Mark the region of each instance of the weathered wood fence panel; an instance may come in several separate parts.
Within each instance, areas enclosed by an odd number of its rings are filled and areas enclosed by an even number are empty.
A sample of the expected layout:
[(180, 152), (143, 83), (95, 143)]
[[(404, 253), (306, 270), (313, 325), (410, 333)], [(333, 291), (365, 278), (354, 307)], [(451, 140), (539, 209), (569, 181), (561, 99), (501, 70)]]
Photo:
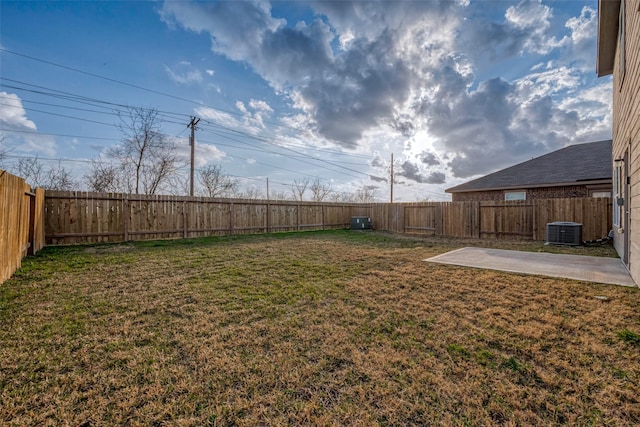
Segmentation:
[(437, 235), (442, 235), (442, 228), (437, 226), (441, 223), (442, 213), (442, 204), (428, 203), (430, 204), (413, 204), (405, 205), (404, 210), (404, 226), (402, 232), (414, 234)]
[(609, 198), (567, 198), (565, 199), (552, 199), (536, 200), (536, 204), (535, 215), (532, 234), (534, 240), (545, 240), (546, 228), (547, 223), (559, 221), (570, 221), (583, 224), (582, 229), (582, 234), (583, 240), (592, 240), (605, 237), (612, 228), (612, 200)]
[(0, 284), (9, 278), (20, 267), (23, 256), (37, 253), (44, 245), (44, 227), (43, 218), (41, 214), (44, 200), (44, 192), (41, 188), (32, 192), (30, 186), (21, 178), (0, 170)]
[(370, 215), (371, 205), (308, 202), (202, 198), (196, 197), (156, 196), (58, 191), (47, 191), (44, 213), (46, 221), (46, 240), (50, 244), (87, 243), (201, 237), (205, 236), (345, 228), (349, 226), (351, 215)]
[(479, 202), (447, 202), (442, 204), (442, 235), (451, 237), (476, 238), (480, 238), (479, 227)]
[(437, 235), (452, 237), (546, 240), (546, 223), (561, 221), (581, 222), (583, 240), (591, 240), (606, 237), (612, 225), (612, 201), (607, 198), (568, 198), (525, 201), (448, 202), (442, 203), (404, 204), (405, 216), (404, 230), (391, 227), (390, 231), (417, 234)]
[(479, 238), (485, 238), (528, 239), (534, 239), (533, 232), (533, 219), (534, 205), (530, 203), (524, 202), (489, 201), (487, 202), (479, 202)]
[(546, 223), (557, 221), (575, 221), (583, 224), (583, 238), (587, 241), (605, 236), (611, 227), (611, 200), (594, 198), (537, 200), (518, 202), (495, 201), (487, 202), (469, 202), (381, 203), (365, 204), (199, 198), (195, 197), (155, 196), (47, 191), (45, 212), (47, 243), (107, 242), (272, 232), (349, 228), (351, 216), (370, 216), (374, 229), (402, 233), (451, 237), (545, 240)]

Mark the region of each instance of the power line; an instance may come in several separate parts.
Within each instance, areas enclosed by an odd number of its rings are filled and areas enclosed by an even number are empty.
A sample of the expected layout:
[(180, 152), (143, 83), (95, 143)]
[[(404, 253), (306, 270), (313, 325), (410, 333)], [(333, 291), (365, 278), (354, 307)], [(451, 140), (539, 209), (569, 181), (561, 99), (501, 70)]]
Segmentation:
[[(1, 87), (28, 92), (40, 95), (82, 104), (94, 106), (100, 108), (108, 108), (119, 113), (126, 113), (133, 107), (129, 105), (102, 100), (55, 89), (16, 80), (0, 76), (0, 80), (4, 80), (15, 83), (29, 86), (37, 89), (28, 89), (28, 88), (0, 83)], [(179, 113), (156, 109), (148, 107), (134, 107), (147, 111), (152, 109), (165, 116), (172, 116), (181, 122), (169, 122), (176, 124), (182, 124), (183, 119), (190, 116), (187, 114)]]
[[(4, 52), (60, 68), (97, 78), (141, 90), (189, 103), (213, 109), (214, 110), (238, 116), (242, 116), (242, 114), (232, 111), (223, 109), (174, 95), (152, 89), (147, 88), (120, 80), (81, 70), (80, 69), (64, 65), (32, 56), (13, 51), (0, 47), (0, 51)], [(294, 130), (300, 130), (295, 128), (287, 126), (281, 123), (268, 121), (266, 119), (265, 122), (277, 126)]]
[[(170, 94), (86, 71), (10, 50), (0, 47), (0, 51), (71, 71), (141, 90), (157, 94), (236, 116), (246, 118), (244, 114), (227, 110)], [(356, 174), (374, 178), (381, 178), (337, 163), (350, 164), (346, 162), (331, 161), (298, 151), (286, 145), (282, 145), (282, 141), (271, 137), (260, 135), (253, 135), (226, 127), (214, 122), (208, 122), (213, 126), (217, 126), (237, 134), (242, 138), (247, 138), (275, 146), (280, 150), (288, 151), (296, 155), (291, 157), (298, 161), (336, 172), (336, 170), (302, 160), (302, 158), (308, 158), (314, 161), (324, 163), (339, 169), (349, 171)], [(111, 103), (79, 95), (75, 95), (52, 89), (53, 93), (49, 93), (8, 85), (2, 85), (6, 87), (28, 91), (46, 96), (50, 96), (69, 101), (82, 103), (102, 108), (107, 108), (96, 104), (110, 105), (120, 112), (119, 108), (131, 108), (127, 105)], [(103, 125), (114, 126), (113, 124), (41, 110), (29, 108), (28, 111), (36, 112)], [(279, 127), (294, 130), (300, 129), (261, 118), (261, 121)], [(367, 158), (365, 155), (324, 150), (324, 152), (339, 155), (349, 155), (356, 157)], [(74, 110), (101, 114), (118, 114), (79, 108)], [(37, 88), (38, 86), (1, 77), (4, 80)], [(309, 149), (322, 152), (319, 148), (303, 145), (298, 148)], [(180, 113), (164, 112), (168, 115), (183, 117), (188, 116)], [(49, 106), (60, 108), (74, 109), (74, 108), (60, 105), (50, 104)], [(162, 123), (181, 124), (170, 120), (163, 120)], [(272, 154), (284, 155), (272, 150)], [(339, 172), (349, 176), (354, 176), (343, 172)], [(187, 129), (183, 128), (179, 135)], [(36, 100), (28, 102), (38, 103)], [(229, 136), (222, 136), (229, 139)], [(39, 104), (48, 105), (43, 103)]]
[[(0, 77), (1, 79), (30, 86), (41, 90), (28, 89), (10, 85), (2, 85), (10, 88), (27, 91), (60, 99), (63, 99), (90, 105), (101, 104), (117, 107), (116, 111), (126, 113), (123, 109), (132, 108), (124, 104), (119, 104), (57, 90), (12, 79)], [(212, 126), (224, 129), (231, 133), (275, 146), (281, 149), (290, 151), (295, 153), (299, 156), (305, 157), (362, 175), (368, 174), (334, 163), (337, 161), (330, 161), (313, 156), (305, 153), (301, 153), (289, 147), (284, 146), (272, 141), (279, 141), (274, 138), (263, 136), (259, 136), (228, 127), (218, 123), (206, 119), (205, 122)], [(301, 148), (310, 149), (316, 151), (347, 156), (363, 158), (370, 158), (366, 156), (352, 153), (339, 152), (314, 147), (300, 146)], [(180, 121), (184, 117), (191, 117), (185, 114), (178, 113), (161, 110), (155, 110), (161, 113), (176, 116)], [(164, 119), (164, 123), (181, 124), (184, 122), (176, 122)], [(78, 109), (77, 110), (84, 111), (84, 109)], [(31, 110), (41, 112), (41, 110)], [(74, 108), (72, 107), (62, 107), (65, 108)], [(358, 163), (349, 163), (355, 165)], [(46, 92), (42, 90), (51, 91)]]
[[(89, 119), (77, 117), (56, 113), (35, 109), (28, 109), (28, 111), (37, 112), (44, 114), (54, 115), (55, 116), (72, 119), (87, 122), (104, 125), (109, 126), (117, 126), (112, 123), (107, 123)], [(6, 106), (12, 108), (19, 108), (19, 107), (11, 105), (0, 103), (0, 105)]]
[[(91, 76), (92, 77), (97, 78), (135, 88), (141, 90), (157, 94), (204, 107), (210, 108), (214, 110), (240, 117), (246, 117), (242, 114), (234, 111), (223, 109), (202, 103), (163, 92), (133, 84), (116, 79), (81, 70), (76, 68), (60, 64), (50, 61), (13, 51), (0, 47), (1, 51), (11, 54), (47, 64), (53, 66)], [(276, 126), (292, 130), (299, 131), (300, 128), (288, 126), (281, 123), (262, 119), (264, 122)]]
[[(299, 158), (301, 156), (298, 156), (297, 161), (317, 167), (321, 167), (330, 171), (340, 173), (349, 176), (353, 177), (358, 178), (358, 176), (348, 173), (331, 169), (325, 166), (321, 166)], [(257, 151), (247, 143), (236, 138), (231, 137), (226, 135), (218, 135), (224, 138), (238, 142), (249, 146), (250, 151)], [(261, 151), (281, 156), (282, 154), (272, 150), (266, 150), (261, 150)], [(203, 142), (208, 142), (207, 140)], [(239, 148), (241, 147), (236, 147)], [(311, 158), (314, 159), (316, 158)]]
[(69, 134), (49, 133), (35, 131), (17, 130), (9, 129), (2, 129), (2, 132), (21, 133), (40, 135), (49, 136), (68, 137), (73, 138), (92, 139), (99, 140), (116, 141), (120, 141), (120, 139), (101, 137), (92, 136), (74, 135)]
[[(327, 160), (318, 158), (305, 153), (300, 153), (300, 152), (288, 147), (280, 145), (269, 140), (272, 138), (259, 137), (249, 134), (245, 132), (235, 130), (219, 124), (210, 122), (205, 120), (206, 123), (213, 124), (238, 134), (244, 137), (257, 140), (277, 147), (278, 148), (295, 153), (299, 156), (307, 157), (320, 162), (325, 163), (338, 168), (357, 174), (369, 176), (370, 174), (353, 169), (345, 166), (339, 165)], [(237, 141), (243, 143), (245, 142), (239, 141)]]

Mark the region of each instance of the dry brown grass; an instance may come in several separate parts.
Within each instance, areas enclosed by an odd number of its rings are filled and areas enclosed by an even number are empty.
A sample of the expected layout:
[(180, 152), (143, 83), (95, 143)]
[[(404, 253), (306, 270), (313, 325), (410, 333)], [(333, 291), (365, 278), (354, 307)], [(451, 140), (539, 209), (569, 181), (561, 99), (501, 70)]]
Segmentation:
[[(328, 232), (138, 245), (120, 245), (45, 249), (38, 257), (27, 258), (18, 274), (0, 287), (0, 399), (0, 425), (497, 425), (636, 425), (640, 423), (640, 308), (639, 289), (454, 267), (421, 262), (425, 258), (470, 242), (404, 238), (370, 233)], [(493, 242), (496, 247), (546, 250), (540, 244)], [(610, 249), (556, 249), (607, 255)]]

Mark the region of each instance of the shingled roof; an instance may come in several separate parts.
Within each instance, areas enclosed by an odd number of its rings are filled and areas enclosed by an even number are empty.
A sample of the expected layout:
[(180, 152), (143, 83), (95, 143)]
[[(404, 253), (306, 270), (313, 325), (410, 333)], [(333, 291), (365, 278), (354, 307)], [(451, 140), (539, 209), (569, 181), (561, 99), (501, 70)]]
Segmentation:
[(612, 139), (595, 142), (571, 145), (564, 148), (459, 185), (445, 190), (449, 193), (543, 187), (550, 186), (583, 184), (589, 181), (612, 179)]

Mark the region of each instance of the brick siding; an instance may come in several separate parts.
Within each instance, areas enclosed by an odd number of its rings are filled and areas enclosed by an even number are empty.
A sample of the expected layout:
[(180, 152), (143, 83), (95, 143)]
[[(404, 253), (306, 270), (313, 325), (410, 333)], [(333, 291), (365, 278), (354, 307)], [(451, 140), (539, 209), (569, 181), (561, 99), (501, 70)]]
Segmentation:
[[(526, 191), (526, 200), (557, 198), (582, 197), (590, 197), (590, 192), (587, 186), (563, 186), (561, 187), (553, 187), (535, 188), (523, 190), (508, 190), (511, 191)], [(461, 192), (452, 194), (452, 201), (456, 202), (461, 201), (490, 201), (492, 200), (505, 201), (505, 190), (495, 190), (491, 191)]]

